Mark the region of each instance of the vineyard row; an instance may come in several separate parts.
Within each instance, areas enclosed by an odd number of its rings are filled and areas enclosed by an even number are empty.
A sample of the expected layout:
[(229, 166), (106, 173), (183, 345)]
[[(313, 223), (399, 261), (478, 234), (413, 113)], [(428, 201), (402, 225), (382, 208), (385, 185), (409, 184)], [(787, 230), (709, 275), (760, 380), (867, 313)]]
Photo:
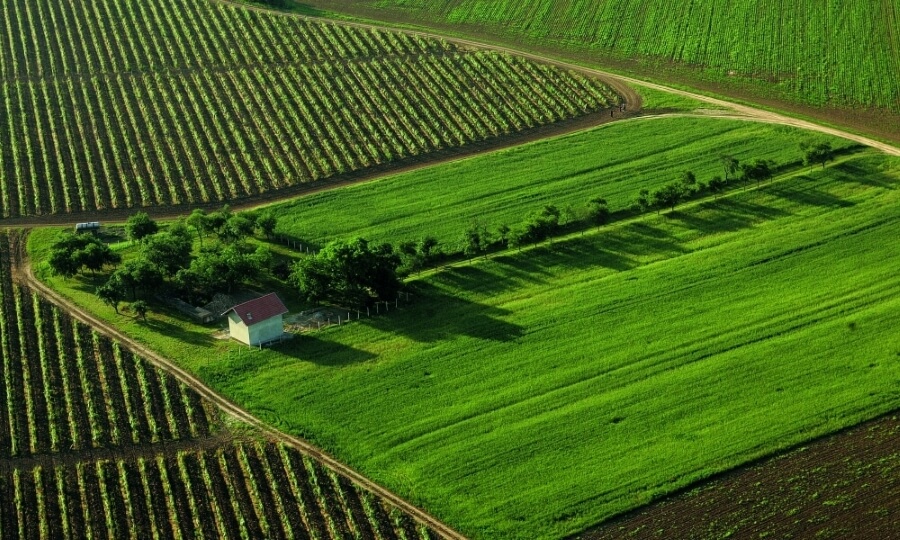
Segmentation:
[(8, 243), (3, 242), (3, 275), (0, 281), (0, 414), (0, 458), (149, 443), (207, 436), (216, 426), (198, 394), (116, 344), (62, 313), (54, 306), (28, 290), (13, 283), (9, 277)]
[(51, 464), (30, 468), (5, 470), (0, 478), (0, 537), (76, 539), (149, 537), (176, 540), (186, 539), (257, 538), (418, 540), (439, 538), (436, 533), (362, 489), (297, 452), (280, 444), (236, 442), (213, 450), (186, 451), (154, 457)]
[[(0, 27), (8, 29), (8, 47), (0, 47), (0, 159), (0, 215), (6, 217), (100, 209), (225, 201), (482, 141), (598, 111), (617, 103), (619, 98), (602, 83), (554, 68), (498, 53), (474, 52), (433, 40), (267, 16), (184, 1), (60, 3), (19, 0), (1, 14)], [(141, 21), (147, 32), (133, 30), (124, 20)]]

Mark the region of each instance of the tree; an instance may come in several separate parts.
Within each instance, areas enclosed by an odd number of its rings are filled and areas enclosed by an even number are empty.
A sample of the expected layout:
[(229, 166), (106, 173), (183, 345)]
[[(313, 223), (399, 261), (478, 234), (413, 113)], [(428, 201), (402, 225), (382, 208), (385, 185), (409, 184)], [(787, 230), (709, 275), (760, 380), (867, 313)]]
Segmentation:
[(463, 251), (466, 256), (471, 257), (477, 255), (482, 249), (482, 244), (481, 227), (476, 224), (472, 224), (464, 233), (463, 238), (464, 247)]
[(526, 220), (521, 240), (527, 242), (538, 242), (547, 238), (551, 238), (559, 230), (560, 213), (559, 209), (553, 205), (546, 205), (543, 209), (538, 212), (534, 213)]
[(653, 208), (653, 204), (651, 198), (649, 190), (644, 188), (639, 191), (639, 193), (632, 206), (634, 208), (641, 212), (645, 212)]
[(596, 225), (598, 229), (608, 221), (610, 213), (607, 203), (607, 201), (603, 198), (598, 197), (590, 200), (588, 208), (588, 216), (592, 223)]
[(709, 181), (708, 188), (710, 192), (716, 195), (724, 191), (727, 185), (727, 182), (719, 176), (715, 176)]
[(81, 264), (92, 272), (98, 271), (102, 270), (104, 266), (118, 264), (121, 260), (121, 256), (117, 253), (112, 251), (109, 245), (98, 242), (91, 242), (82, 250), (75, 253), (76, 258)]
[(771, 178), (773, 175), (772, 167), (774, 163), (768, 160), (761, 160), (757, 159), (751, 164), (745, 164), (741, 166), (743, 176), (746, 181), (756, 181), (758, 186), (763, 181)]
[(195, 209), (186, 220), (187, 224), (195, 229), (202, 247), (204, 234), (208, 231), (209, 225), (206, 212), (201, 209)]
[(393, 299), (402, 286), (396, 273), (401, 261), (390, 244), (382, 244), (373, 248), (366, 239), (357, 238), (347, 241), (335, 241), (328, 244), (315, 256), (306, 257), (295, 263), (292, 274), (292, 279), (303, 296), (311, 301), (320, 301), (325, 300), (344, 305), (366, 305), (375, 300)]
[(120, 279), (114, 279), (114, 275), (103, 285), (96, 288), (96, 294), (103, 303), (113, 308), (118, 315), (118, 305), (125, 299), (126, 293), (126, 288)]
[(120, 268), (115, 271), (111, 277), (119, 280), (131, 293), (132, 300), (137, 299), (137, 290), (149, 291), (154, 290), (160, 286), (163, 282), (163, 277), (160, 271), (149, 261), (141, 257), (126, 261)]
[(692, 171), (686, 170), (680, 175), (679, 180), (681, 182), (684, 194), (688, 194), (693, 192), (697, 189), (697, 184), (696, 175)]
[(190, 240), (178, 235), (174, 235), (168, 232), (153, 235), (143, 245), (143, 256), (150, 263), (164, 276), (173, 276), (179, 269), (187, 267), (190, 263), (192, 246)]
[(254, 222), (246, 216), (242, 214), (237, 214), (228, 218), (223, 226), (219, 235), (224, 241), (232, 242), (237, 241), (252, 235), (254, 228)]
[(725, 181), (729, 180), (729, 175), (735, 175), (740, 169), (740, 164), (738, 160), (732, 156), (728, 155), (723, 155), (719, 157), (721, 162), (722, 162), (725, 173)]
[(66, 278), (72, 277), (80, 271), (81, 266), (80, 262), (74, 257), (72, 252), (63, 248), (53, 248), (48, 259), (51, 271), (55, 275), (60, 275)]
[(430, 264), (439, 253), (439, 242), (434, 236), (425, 236), (420, 241), (418, 245), (418, 250), (424, 265)]
[(511, 228), (506, 224), (501, 224), (498, 228), (497, 233), (500, 241), (504, 247), (508, 247), (509, 243), (509, 236), (511, 232)]
[(652, 197), (653, 205), (657, 208), (658, 214), (660, 209), (665, 208), (669, 208), (674, 212), (675, 208), (682, 198), (684, 194), (684, 189), (681, 183), (676, 182), (668, 184), (653, 192)]
[(158, 232), (159, 228), (157, 223), (145, 212), (138, 212), (127, 219), (125, 226), (126, 235), (129, 240), (141, 242), (146, 238)]
[(61, 275), (68, 278), (78, 273), (82, 267), (87, 267), (93, 272), (102, 269), (105, 265), (116, 264), (121, 260), (119, 254), (112, 251), (107, 244), (102, 243), (98, 238), (88, 234), (73, 234), (69, 233), (61, 236), (51, 247), (50, 251), (49, 264), (52, 272), (56, 275)]
[(149, 310), (149, 306), (144, 300), (138, 300), (130, 304), (135, 313), (146, 323), (146, 316)]
[(209, 213), (206, 218), (206, 222), (209, 230), (210, 230), (221, 236), (224, 230), (225, 225), (229, 219), (233, 215), (228, 205), (224, 205), (220, 211)]
[(262, 232), (266, 239), (270, 239), (274, 233), (277, 223), (277, 219), (271, 211), (266, 211), (258, 216), (255, 223), (257, 228)]
[(805, 164), (811, 166), (815, 164), (821, 164), (823, 169), (824, 169), (828, 161), (833, 161), (834, 157), (834, 152), (830, 144), (830, 143), (823, 141), (812, 145), (805, 143), (800, 146), (805, 151), (804, 160)]

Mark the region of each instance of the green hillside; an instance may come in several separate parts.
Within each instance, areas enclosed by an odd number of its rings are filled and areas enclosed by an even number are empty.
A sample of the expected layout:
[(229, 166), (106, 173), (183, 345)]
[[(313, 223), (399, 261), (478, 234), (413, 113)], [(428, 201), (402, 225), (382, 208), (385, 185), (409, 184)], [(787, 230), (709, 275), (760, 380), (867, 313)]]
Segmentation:
[(662, 2), (655, 0), (528, 0), (318, 0), (311, 4), (368, 16), (438, 26), (471, 34), (483, 33), (535, 47), (581, 53), (581, 57), (602, 64), (607, 60), (664, 78), (660, 73), (673, 70), (698, 79), (723, 83), (728, 88), (749, 90), (764, 98), (776, 97), (809, 105), (848, 108), (877, 108), (900, 114), (900, 3), (890, 0), (878, 1), (858, 0), (794, 1), (702, 0), (690, 2)]

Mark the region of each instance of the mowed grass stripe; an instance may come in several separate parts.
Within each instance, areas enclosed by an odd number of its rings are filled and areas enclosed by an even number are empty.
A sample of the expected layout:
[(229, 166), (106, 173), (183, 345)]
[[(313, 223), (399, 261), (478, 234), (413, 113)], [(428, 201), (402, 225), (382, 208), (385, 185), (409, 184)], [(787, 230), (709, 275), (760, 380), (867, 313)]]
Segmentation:
[(900, 258), (893, 246), (900, 235), (898, 163), (867, 152), (833, 167), (687, 209), (669, 218), (654, 216), (560, 244), (436, 274), (415, 283), (416, 302), (392, 315), (300, 338), (287, 352), (209, 366), (206, 373), (234, 398), (278, 419), (283, 427), (308, 437), (477, 538), (559, 538), (704, 476), (900, 406), (900, 342), (896, 322), (900, 307)]

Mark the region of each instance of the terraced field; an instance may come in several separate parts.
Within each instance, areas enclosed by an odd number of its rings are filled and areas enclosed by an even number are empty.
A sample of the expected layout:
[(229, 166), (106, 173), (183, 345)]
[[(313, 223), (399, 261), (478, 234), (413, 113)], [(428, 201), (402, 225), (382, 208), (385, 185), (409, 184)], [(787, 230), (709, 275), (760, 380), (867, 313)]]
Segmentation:
[(226, 421), (217, 408), (169, 375), (83, 325), (11, 279), (9, 242), (5, 234), (0, 235), (0, 338), (2, 349), (0, 397), (0, 538), (82, 539), (87, 538), (307, 538), (322, 539), (371, 538), (416, 540), (440, 538), (434, 532), (375, 495), (289, 446), (260, 437), (245, 429), (234, 432), (236, 421)]
[(239, 198), (430, 155), (438, 151), (513, 135), (540, 126), (601, 111), (617, 103), (619, 98), (603, 84), (561, 70), (501, 54), (469, 50), (437, 40), (269, 15), (207, 2), (109, 0), (62, 2), (43, 0), (13, 0), (0, 9), (0, 217), (154, 205), (185, 205)]

